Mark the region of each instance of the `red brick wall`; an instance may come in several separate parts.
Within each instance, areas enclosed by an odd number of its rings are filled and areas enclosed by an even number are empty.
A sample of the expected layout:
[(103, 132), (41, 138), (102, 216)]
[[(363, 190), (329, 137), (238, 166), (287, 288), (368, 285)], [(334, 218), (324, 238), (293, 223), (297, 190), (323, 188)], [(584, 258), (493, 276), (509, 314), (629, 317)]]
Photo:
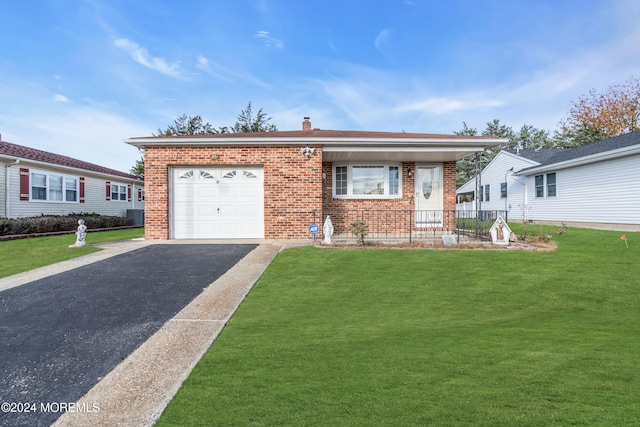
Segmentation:
[[(145, 238), (152, 240), (165, 240), (169, 238), (169, 201), (168, 197), (169, 167), (198, 165), (211, 167), (227, 165), (232, 166), (243, 165), (264, 166), (264, 191), (265, 239), (293, 239), (310, 238), (307, 227), (313, 221), (313, 210), (322, 211), (322, 147), (315, 147), (315, 153), (308, 158), (301, 154), (299, 146), (282, 146), (256, 147), (145, 147)], [(218, 155), (216, 160), (211, 159), (213, 154)]]

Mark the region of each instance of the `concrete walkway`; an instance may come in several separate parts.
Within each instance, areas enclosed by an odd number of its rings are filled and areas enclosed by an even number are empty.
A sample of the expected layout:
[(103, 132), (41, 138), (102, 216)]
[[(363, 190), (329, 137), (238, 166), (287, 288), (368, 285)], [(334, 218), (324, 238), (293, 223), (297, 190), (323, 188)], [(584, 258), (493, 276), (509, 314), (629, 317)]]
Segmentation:
[[(157, 243), (172, 244), (258, 243), (259, 245), (226, 273), (208, 287), (189, 304), (103, 378), (71, 408), (59, 417), (53, 426), (152, 426), (193, 368), (219, 334), (249, 291), (280, 250), (287, 247), (305, 245), (311, 242), (249, 240), (235, 241), (173, 241)], [(79, 267), (155, 243), (146, 241), (130, 241), (102, 245), (106, 250), (0, 280), (0, 290), (7, 289), (58, 273)]]

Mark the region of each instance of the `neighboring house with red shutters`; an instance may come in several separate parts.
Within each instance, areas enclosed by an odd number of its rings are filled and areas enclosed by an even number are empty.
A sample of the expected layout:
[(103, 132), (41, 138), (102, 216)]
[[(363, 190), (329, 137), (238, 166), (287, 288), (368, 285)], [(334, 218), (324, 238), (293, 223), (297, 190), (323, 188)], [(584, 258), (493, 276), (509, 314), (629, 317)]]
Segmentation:
[(42, 215), (66, 215), (72, 213), (95, 213), (103, 215), (126, 216), (127, 209), (144, 209), (144, 181), (133, 175), (69, 157), (27, 147), (0, 140), (0, 218), (9, 218), (30, 217)]
[(311, 238), (309, 224), (318, 224), (320, 237), (326, 216), (330, 214), (336, 235), (344, 233), (353, 220), (366, 219), (370, 231), (384, 229), (397, 234), (403, 230), (448, 232), (455, 229), (456, 179), (456, 161), (507, 141), (492, 137), (393, 132), (350, 131), (312, 129), (310, 121), (306, 117), (301, 130), (268, 132), (130, 138), (124, 142), (144, 149), (146, 189), (145, 239), (247, 238), (290, 239)]

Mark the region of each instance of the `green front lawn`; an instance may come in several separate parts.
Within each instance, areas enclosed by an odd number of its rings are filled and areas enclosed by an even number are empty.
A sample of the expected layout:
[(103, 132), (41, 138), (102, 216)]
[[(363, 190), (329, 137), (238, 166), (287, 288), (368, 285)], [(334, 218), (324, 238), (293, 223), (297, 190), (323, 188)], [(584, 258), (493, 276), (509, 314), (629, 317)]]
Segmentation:
[[(87, 246), (79, 248), (69, 248), (68, 246), (74, 244), (76, 239), (75, 234), (4, 241), (0, 242), (0, 278), (41, 267), (101, 250), (102, 249), (92, 246)], [(87, 245), (143, 237), (144, 233), (144, 228), (134, 228), (121, 230), (98, 232), (88, 232), (86, 238)]]
[[(640, 233), (572, 229), (554, 238), (558, 244), (556, 252), (408, 250), (327, 250), (308, 247), (285, 250), (273, 261), (210, 350), (203, 357), (156, 425), (239, 425), (390, 426), (411, 425), (526, 426), (555, 425), (640, 425)], [(629, 249), (619, 237), (627, 235)]]

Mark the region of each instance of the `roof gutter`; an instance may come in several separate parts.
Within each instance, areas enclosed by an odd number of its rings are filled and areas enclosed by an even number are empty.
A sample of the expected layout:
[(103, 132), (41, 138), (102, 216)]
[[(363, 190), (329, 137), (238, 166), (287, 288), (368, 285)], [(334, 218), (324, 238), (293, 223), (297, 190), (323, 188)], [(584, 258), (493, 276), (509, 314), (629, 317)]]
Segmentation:
[(458, 138), (454, 139), (444, 138), (367, 138), (357, 137), (353, 138), (335, 137), (266, 137), (257, 138), (248, 136), (246, 137), (224, 138), (202, 138), (178, 137), (165, 138), (159, 137), (148, 137), (124, 139), (125, 143), (138, 147), (156, 147), (181, 145), (198, 146), (276, 145), (288, 145), (315, 144), (323, 146), (405, 146), (409, 147), (429, 145), (436, 147), (467, 146), (472, 145), (474, 149), (480, 147), (484, 149), (494, 147), (508, 140), (501, 138), (485, 138), (480, 140), (472, 138)]

